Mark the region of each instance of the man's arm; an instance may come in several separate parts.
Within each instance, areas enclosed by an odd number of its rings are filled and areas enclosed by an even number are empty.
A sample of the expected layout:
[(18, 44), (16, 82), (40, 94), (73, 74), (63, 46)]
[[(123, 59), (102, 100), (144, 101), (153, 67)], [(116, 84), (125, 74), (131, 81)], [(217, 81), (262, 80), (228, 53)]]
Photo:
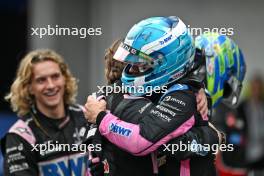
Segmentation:
[(167, 156), (175, 158), (179, 160), (183, 160), (194, 156), (204, 156), (208, 154), (216, 153), (220, 144), (224, 143), (226, 141), (222, 141), (222, 138), (224, 138), (223, 134), (208, 126), (201, 126), (199, 127), (194, 127), (186, 133), (179, 137), (171, 140), (166, 144), (165, 144), (159, 148), (159, 152), (163, 155), (166, 154)]
[(7, 176), (26, 176), (30, 175), (33, 176), (37, 176), (38, 174), (38, 169), (36, 160), (34, 152), (31, 150), (33, 149), (31, 145), (22, 138), (19, 136), (15, 134), (7, 134), (7, 135), (3, 140), (2, 138), (1, 144), (2, 148), (1, 148), (4, 158), (4, 175)]
[[(167, 142), (171, 139), (180, 136), (188, 131), (194, 124), (195, 120), (194, 116), (196, 112), (196, 101), (194, 96), (190, 96), (189, 92), (183, 91), (178, 91), (170, 94), (163, 98), (163, 100), (157, 104), (150, 103), (150, 104), (142, 113), (142, 117), (138, 124), (133, 124), (122, 121), (117, 117), (110, 113), (107, 113), (103, 111), (98, 114), (97, 121), (101, 134), (103, 135), (110, 141), (119, 147), (135, 155), (144, 155), (148, 153), (157, 149), (161, 145)], [(93, 103), (90, 101), (91, 104), (86, 104), (86, 108), (95, 111), (96, 108), (91, 108)], [(142, 104), (142, 108), (147, 104)]]

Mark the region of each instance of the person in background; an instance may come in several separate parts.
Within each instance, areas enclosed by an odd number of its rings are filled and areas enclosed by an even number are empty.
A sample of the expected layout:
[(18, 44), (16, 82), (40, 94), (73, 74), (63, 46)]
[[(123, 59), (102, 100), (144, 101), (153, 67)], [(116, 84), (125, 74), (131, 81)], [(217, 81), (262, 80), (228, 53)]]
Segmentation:
[[(47, 49), (30, 51), (21, 61), (17, 73), (16, 77), (11, 87), (10, 93), (5, 97), (10, 102), (13, 110), (20, 117), (1, 141), (1, 148), (4, 158), (4, 175), (21, 176), (36, 176), (40, 175), (44, 176), (57, 175), (82, 175), (87, 174), (88, 156), (87, 148), (84, 150), (78, 148), (83, 142), (88, 142), (93, 131), (96, 130), (95, 126), (87, 122), (84, 116), (81, 106), (75, 103), (75, 99), (77, 92), (77, 80), (71, 73), (68, 67), (61, 56), (54, 51)], [(47, 147), (53, 145), (54, 147), (59, 144), (70, 146), (66, 148), (59, 148), (48, 149)], [(100, 145), (93, 147), (100, 151)]]
[(264, 108), (263, 85), (263, 79), (259, 72), (254, 74), (250, 81), (250, 86), (249, 88), (250, 96), (243, 101), (241, 103), (238, 107), (238, 114), (244, 121), (244, 127), (246, 134), (246, 140), (247, 140), (245, 152), (245, 159), (249, 169), (254, 176), (262, 176), (264, 173), (264, 130), (263, 126), (264, 122)]

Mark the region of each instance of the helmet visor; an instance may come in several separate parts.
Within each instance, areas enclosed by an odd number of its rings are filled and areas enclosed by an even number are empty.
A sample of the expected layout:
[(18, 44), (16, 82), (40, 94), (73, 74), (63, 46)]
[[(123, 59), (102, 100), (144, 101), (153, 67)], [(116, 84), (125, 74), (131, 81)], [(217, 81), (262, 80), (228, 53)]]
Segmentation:
[(155, 60), (150, 56), (124, 43), (121, 43), (118, 48), (113, 57), (115, 59), (119, 61), (129, 63), (129, 64), (142, 66), (143, 65), (149, 65), (149, 66), (153, 65)]
[(124, 72), (127, 75), (125, 76), (133, 77), (137, 77), (145, 75), (152, 72), (153, 70), (153, 68), (148, 66), (144, 66), (134, 65), (129, 64), (125, 67)]

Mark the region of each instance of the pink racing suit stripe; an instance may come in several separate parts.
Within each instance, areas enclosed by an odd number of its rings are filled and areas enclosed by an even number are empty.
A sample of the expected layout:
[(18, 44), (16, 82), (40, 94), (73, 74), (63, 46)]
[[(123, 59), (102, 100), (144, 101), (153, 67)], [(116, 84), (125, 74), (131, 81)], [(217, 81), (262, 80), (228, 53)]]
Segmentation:
[(34, 135), (31, 129), (30, 128), (23, 120), (19, 119), (9, 130), (9, 133), (14, 133), (18, 135), (24, 139), (30, 144), (35, 144), (36, 142), (35, 136)]
[[(182, 135), (191, 129), (195, 122), (195, 119), (193, 115), (190, 119), (185, 122), (179, 127), (172, 132), (170, 133), (166, 136), (161, 139), (157, 142), (152, 145), (152, 146), (141, 152), (134, 155), (143, 156), (141, 155), (146, 155), (151, 152), (156, 150), (157, 149), (162, 145), (165, 144), (172, 139)], [(140, 135), (139, 133), (138, 135)]]
[[(100, 124), (99, 129), (100, 133), (104, 136), (111, 142), (121, 148), (136, 156), (141, 156), (146, 155), (154, 151), (163, 144), (167, 143), (168, 141), (181, 135), (185, 133), (194, 125), (195, 121), (195, 120), (194, 116), (193, 116), (179, 127), (172, 132), (161, 139), (155, 143), (150, 142), (140, 135), (140, 129), (138, 124), (134, 124), (122, 121), (118, 118), (110, 113), (108, 113), (103, 119)], [(110, 130), (113, 124), (124, 129), (128, 129), (132, 131), (126, 136), (118, 134)]]
[[(119, 147), (133, 154), (141, 151), (150, 146), (152, 143), (139, 135), (140, 131), (139, 126), (134, 124), (129, 123), (122, 121), (115, 116), (110, 113), (107, 113), (107, 114), (103, 119), (100, 124), (99, 129), (100, 133), (110, 141)], [(110, 131), (110, 128), (111, 124), (115, 124), (121, 126), (126, 129), (130, 129), (131, 130), (130, 135), (126, 136), (120, 135)]]
[(190, 176), (190, 159), (186, 159), (186, 160), (181, 161), (180, 170), (180, 176)]

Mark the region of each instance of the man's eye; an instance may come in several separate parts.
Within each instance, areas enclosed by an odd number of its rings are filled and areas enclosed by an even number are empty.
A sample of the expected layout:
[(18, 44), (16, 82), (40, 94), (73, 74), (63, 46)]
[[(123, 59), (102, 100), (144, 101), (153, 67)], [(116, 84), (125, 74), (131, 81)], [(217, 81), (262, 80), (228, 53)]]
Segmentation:
[(55, 74), (51, 76), (53, 78), (51, 79), (56, 79), (60, 78), (60, 74), (58, 73), (59, 74)]
[(44, 78), (39, 78), (35, 81), (40, 84), (45, 82), (46, 79)]

